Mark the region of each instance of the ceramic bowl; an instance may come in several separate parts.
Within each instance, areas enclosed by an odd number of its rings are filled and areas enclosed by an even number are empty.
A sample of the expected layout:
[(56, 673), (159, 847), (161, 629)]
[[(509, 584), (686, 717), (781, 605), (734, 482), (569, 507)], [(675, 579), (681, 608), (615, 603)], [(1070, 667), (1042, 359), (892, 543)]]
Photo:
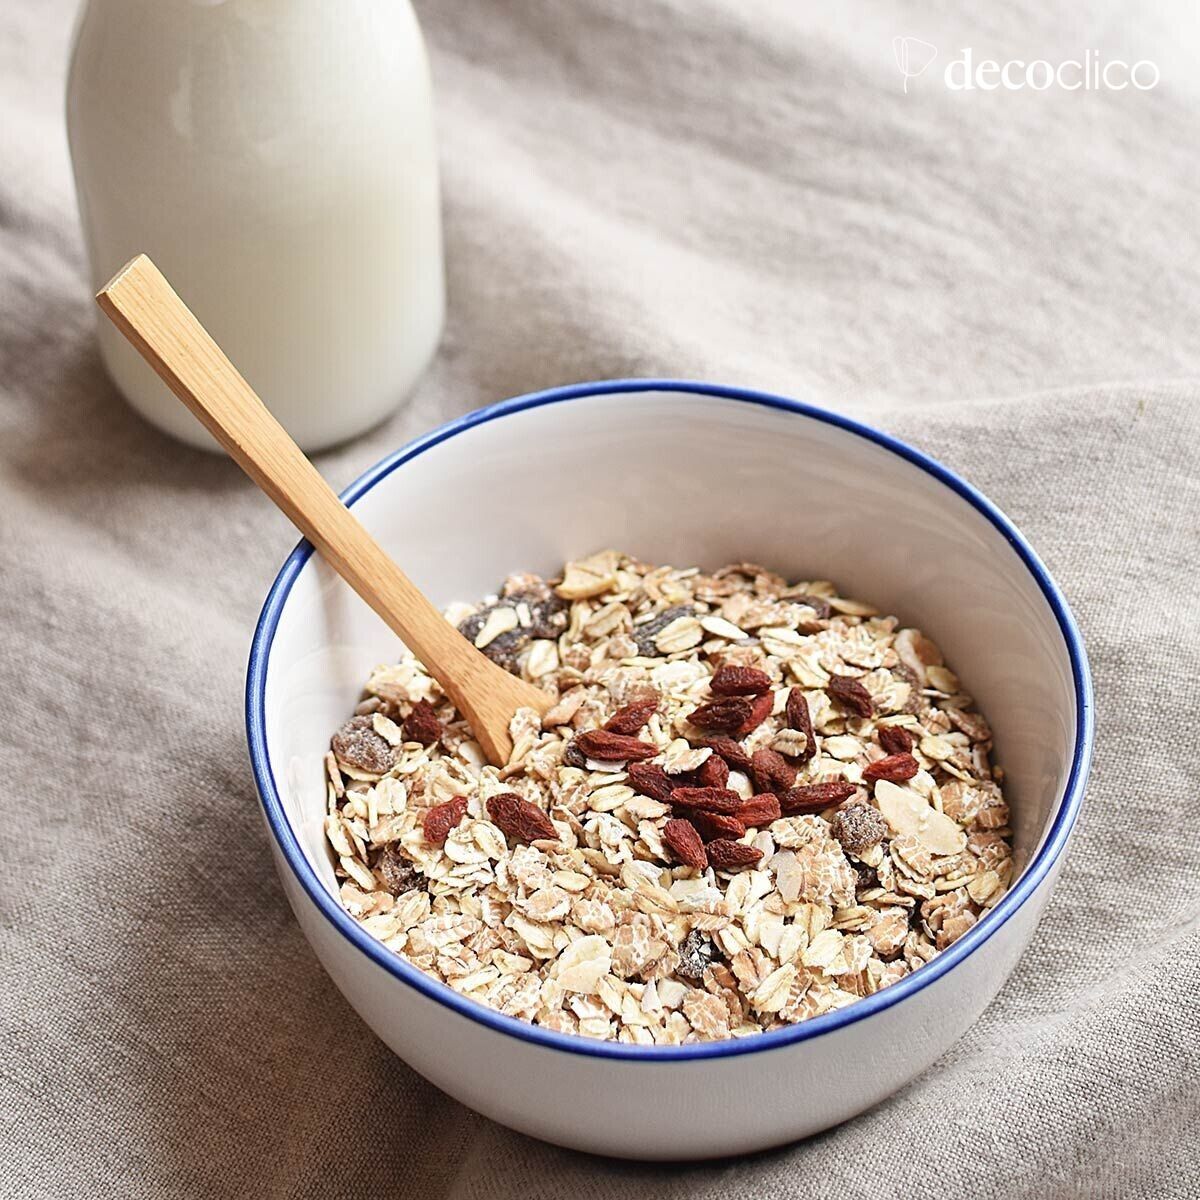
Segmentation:
[(552, 573), (566, 560), (611, 545), (651, 562), (714, 567), (730, 561), (756, 561), (792, 578), (833, 578), (846, 595), (870, 600), (936, 639), (994, 727), (997, 759), (1006, 770), (1020, 876), (1004, 899), (958, 942), (921, 970), (869, 998), (791, 1028), (739, 1040), (664, 1048), (607, 1043), (542, 1030), (469, 1001), (415, 969), (371, 938), (340, 908), (324, 832), (323, 751), (355, 703), (371, 666), (395, 657), (398, 642), (304, 542), (287, 559), (267, 598), (252, 645), (247, 692), (248, 744), (277, 868), (302, 929), (328, 973), (373, 1031), (409, 1065), (459, 1101), (506, 1125), (554, 1143), (608, 1155), (674, 1160), (744, 1153), (802, 1137), (853, 1117), (913, 1079), (959, 1038), (1003, 985), (1031, 936), (1054, 885), (1082, 800), (1091, 742), (1090, 682), (1083, 646), (1060, 590), (1012, 523), (971, 486), (917, 451), (865, 426), (791, 400), (736, 389), (673, 381), (621, 381), (567, 387), (510, 400), (443, 426), (385, 459), (346, 490), (345, 501), (437, 604), (481, 598), (517, 568)]

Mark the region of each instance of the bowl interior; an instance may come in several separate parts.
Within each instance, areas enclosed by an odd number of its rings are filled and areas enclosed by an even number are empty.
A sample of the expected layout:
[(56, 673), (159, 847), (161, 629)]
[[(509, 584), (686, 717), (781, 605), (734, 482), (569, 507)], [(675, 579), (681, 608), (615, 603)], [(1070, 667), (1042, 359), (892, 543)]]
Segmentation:
[[(515, 569), (554, 572), (564, 560), (612, 545), (652, 562), (713, 568), (730, 561), (756, 561), (792, 579), (832, 578), (844, 594), (869, 601), (932, 636), (992, 724), (1013, 816), (1019, 866), (1031, 861), (1063, 797), (1076, 748), (1077, 712), (1071, 658), (1058, 618), (1037, 578), (1001, 527), (953, 484), (894, 448), (819, 416), (753, 400), (648, 387), (515, 408), (447, 435), (432, 435), (413, 456), (380, 472), (354, 503), (355, 512), (436, 604), (482, 598)], [(264, 702), (268, 766), (302, 850), (330, 892), (336, 887), (322, 828), (325, 806), (322, 758), (332, 732), (347, 718), (372, 665), (394, 659), (399, 642), (321, 561), (312, 555), (299, 570), (284, 601), (267, 660)]]

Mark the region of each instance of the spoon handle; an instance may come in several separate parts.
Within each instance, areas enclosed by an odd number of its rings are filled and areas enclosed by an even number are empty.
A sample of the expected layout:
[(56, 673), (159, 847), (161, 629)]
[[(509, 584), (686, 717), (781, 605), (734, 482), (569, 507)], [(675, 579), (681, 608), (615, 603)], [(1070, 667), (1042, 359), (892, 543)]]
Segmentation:
[(246, 473), (267, 494), (335, 570), (363, 598), (427, 667), (468, 722), (489, 759), (500, 766), (512, 751), (508, 722), (518, 706), (530, 706), (544, 712), (550, 697), (489, 661), (451, 626), (344, 505), (310, 461), (280, 425), (148, 257), (139, 254), (97, 294), (98, 305)]

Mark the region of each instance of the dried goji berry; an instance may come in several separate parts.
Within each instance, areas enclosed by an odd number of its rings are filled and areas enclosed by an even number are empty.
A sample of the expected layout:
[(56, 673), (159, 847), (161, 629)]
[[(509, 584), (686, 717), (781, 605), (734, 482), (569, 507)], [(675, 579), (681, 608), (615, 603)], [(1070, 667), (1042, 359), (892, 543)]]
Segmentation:
[(708, 858), (699, 834), (690, 821), (680, 818), (675, 818), (667, 821), (663, 829), (663, 840), (679, 861), (685, 865), (702, 870), (708, 866)]

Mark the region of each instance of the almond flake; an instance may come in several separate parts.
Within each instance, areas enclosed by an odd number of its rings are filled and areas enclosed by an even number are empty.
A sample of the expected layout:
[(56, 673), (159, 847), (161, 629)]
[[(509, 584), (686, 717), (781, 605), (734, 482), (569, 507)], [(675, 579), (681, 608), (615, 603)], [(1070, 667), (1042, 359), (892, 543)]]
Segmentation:
[(959, 854), (967, 845), (967, 835), (956, 822), (930, 805), (929, 801), (918, 793), (886, 781), (880, 781), (875, 786), (875, 798), (880, 810), (895, 834), (913, 836), (929, 852), (936, 855)]

